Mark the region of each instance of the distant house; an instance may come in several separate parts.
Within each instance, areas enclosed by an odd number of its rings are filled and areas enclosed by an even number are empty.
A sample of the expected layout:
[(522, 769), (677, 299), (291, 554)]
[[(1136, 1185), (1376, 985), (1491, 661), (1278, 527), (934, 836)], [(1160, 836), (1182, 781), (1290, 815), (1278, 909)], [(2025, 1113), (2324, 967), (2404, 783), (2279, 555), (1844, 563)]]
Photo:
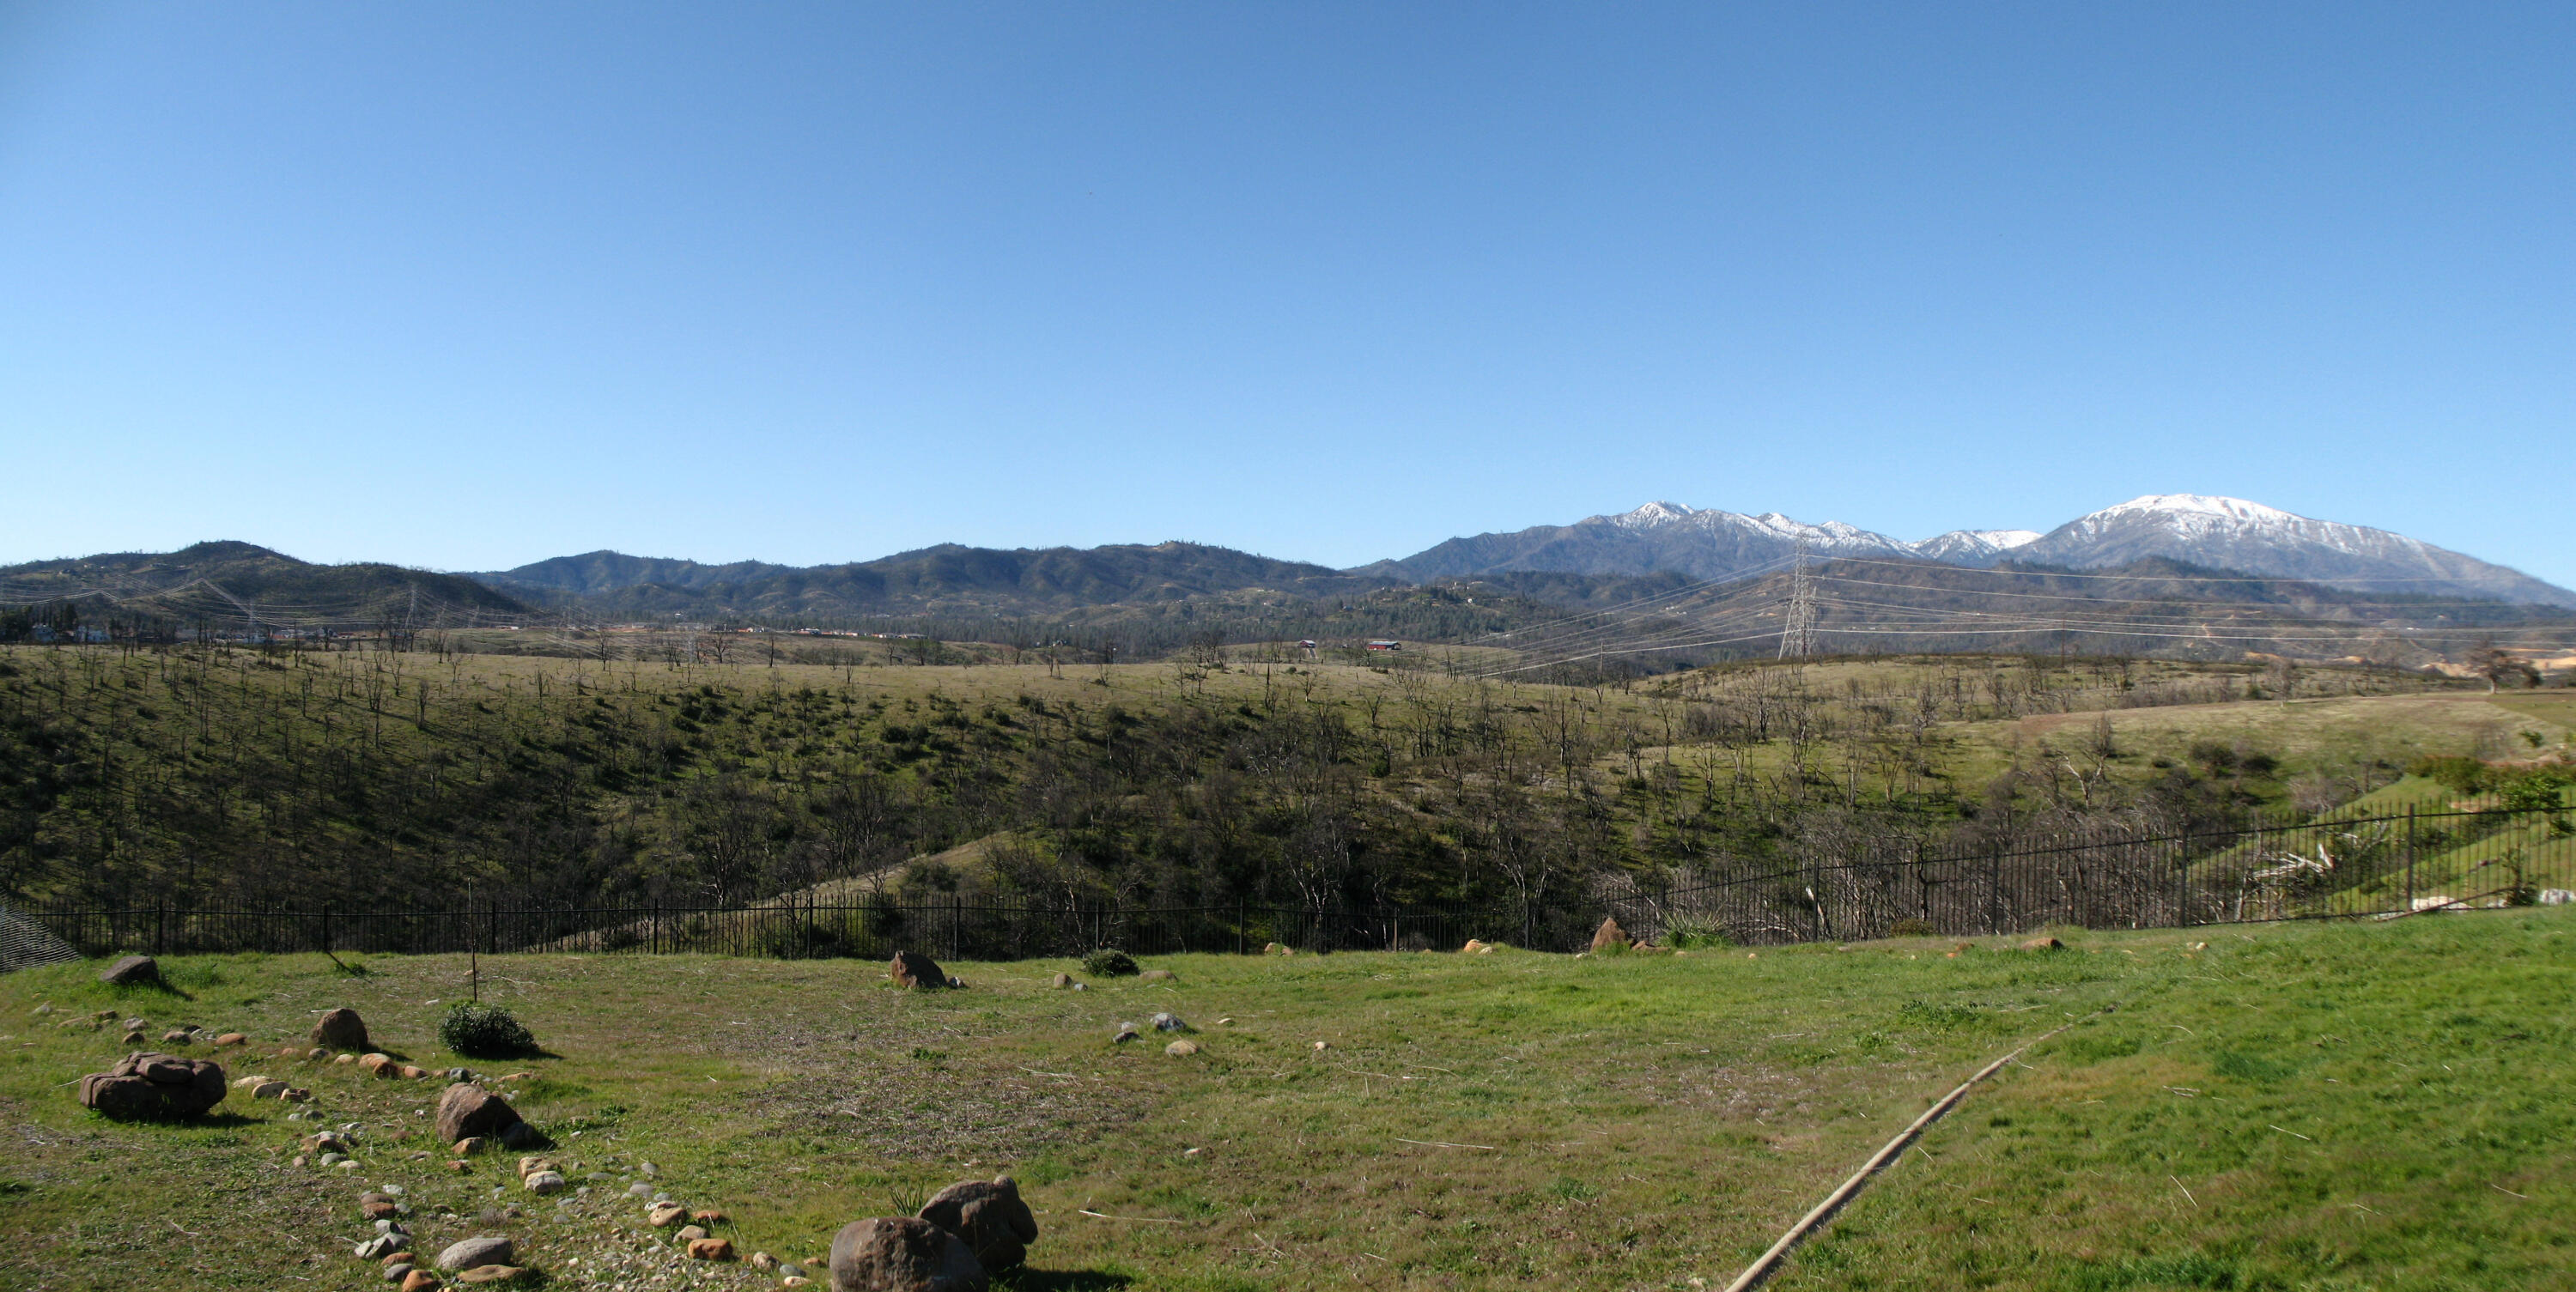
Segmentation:
[(1392, 640), (1372, 640), (1367, 643), (1367, 649), (1371, 651), (1393, 652), (1402, 650), (1402, 645), (1400, 641)]

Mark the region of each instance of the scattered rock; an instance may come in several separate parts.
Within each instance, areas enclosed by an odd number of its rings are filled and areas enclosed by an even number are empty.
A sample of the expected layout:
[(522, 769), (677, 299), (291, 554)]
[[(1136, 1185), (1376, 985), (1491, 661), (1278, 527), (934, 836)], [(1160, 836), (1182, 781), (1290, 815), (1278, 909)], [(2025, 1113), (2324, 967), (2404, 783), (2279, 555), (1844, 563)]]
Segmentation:
[(541, 1170), (524, 1177), (523, 1186), (526, 1190), (543, 1195), (558, 1192), (567, 1187), (567, 1181), (561, 1173), (551, 1170)]
[(425, 1079), (431, 1075), (427, 1070), (413, 1065), (402, 1065), (399, 1070), (399, 1075), (405, 1079), (416, 1080)]
[(686, 1253), (690, 1259), (713, 1261), (729, 1261), (735, 1256), (729, 1239), (717, 1237), (695, 1239), (687, 1244)]
[(829, 1265), (835, 1292), (982, 1292), (988, 1283), (986, 1273), (966, 1243), (956, 1235), (918, 1216), (859, 1220), (844, 1227), (834, 1238)]
[(450, 1159), (445, 1165), (447, 1169), (454, 1173), (465, 1173), (472, 1169), (466, 1161)]
[(1025, 1260), (1025, 1246), (1038, 1238), (1040, 1229), (1011, 1177), (1005, 1174), (990, 1181), (970, 1181), (951, 1185), (932, 1197), (917, 1215), (962, 1240), (987, 1273), (999, 1273), (1019, 1267)]
[(1078, 992), (1082, 992), (1087, 991), (1087, 984), (1077, 981), (1072, 984), (1071, 990)]
[(522, 1268), (503, 1264), (489, 1264), (463, 1270), (455, 1275), (457, 1283), (478, 1285), (505, 1282), (519, 1277), (527, 1272)]
[(2536, 898), (2537, 904), (2549, 906), (2564, 905), (2576, 903), (2576, 892), (2566, 889), (2551, 888), (2540, 890)]
[(1266, 944), (1263, 950), (1263, 955), (1293, 956), (1295, 952), (1294, 948), (1275, 942), (1271, 942)]
[(946, 987), (950, 978), (930, 957), (917, 952), (902, 950), (895, 953), (889, 965), (890, 979), (896, 987), (906, 989), (932, 989)]
[(125, 1045), (139, 1045), (148, 1043), (148, 1036), (142, 1030), (128, 1030), (121, 1039)]
[(250, 1088), (250, 1097), (257, 1099), (285, 1099), (292, 1093), (292, 1089), (286, 1082), (270, 1079), (264, 1079)]
[(1156, 1031), (1169, 1032), (1186, 1032), (1192, 1030), (1178, 1015), (1167, 1012), (1158, 1012), (1149, 1020)]
[(371, 1048), (368, 1030), (363, 1018), (353, 1009), (343, 1007), (330, 1010), (320, 1016), (309, 1033), (313, 1044), (330, 1050), (364, 1052)]
[(452, 1148), (453, 1154), (458, 1157), (467, 1157), (479, 1152), (485, 1147), (486, 1140), (476, 1136), (469, 1136), (454, 1141)]
[(130, 955), (118, 959), (99, 975), (99, 981), (105, 984), (117, 986), (161, 984), (162, 980), (155, 958), (148, 956)]
[(781, 1279), (781, 1288), (792, 1289), (807, 1286), (812, 1280), (801, 1276), (786, 1276)]
[(406, 1276), (402, 1282), (400, 1292), (426, 1292), (439, 1286), (437, 1279), (425, 1271), (416, 1269)]
[(2020, 949), (2026, 951), (2051, 951), (2063, 949), (2064, 945), (2061, 940), (2052, 936), (2044, 936), (2024, 941)]
[(1144, 971), (1138, 975), (1138, 981), (1142, 983), (1163, 982), (1178, 982), (1178, 975), (1173, 971), (1165, 969), (1153, 969)]
[(1594, 952), (1600, 952), (1613, 947), (1628, 947), (1630, 939), (1613, 917), (1606, 917), (1591, 940), (1590, 949)]
[(390, 1198), (378, 1193), (362, 1194), (358, 1204), (363, 1215), (370, 1220), (389, 1220), (399, 1215), (398, 1205)]
[(453, 1144), (461, 1140), (494, 1138), (525, 1124), (515, 1110), (501, 1097), (478, 1086), (460, 1083), (450, 1086), (442, 1096), (435, 1116), (435, 1125), (439, 1140)]
[(408, 1261), (397, 1261), (389, 1257), (383, 1267), (381, 1277), (388, 1282), (401, 1282), (414, 1272), (416, 1268), (414, 1264)]
[(648, 1223), (654, 1227), (661, 1228), (681, 1224), (688, 1218), (688, 1208), (676, 1203), (663, 1203), (651, 1207), (647, 1214)]
[(1135, 1024), (1128, 1022), (1121, 1022), (1112, 1044), (1122, 1044), (1140, 1039), (1140, 1035)]
[(540, 1137), (533, 1126), (523, 1121), (518, 1121), (508, 1126), (499, 1133), (498, 1138), (503, 1147), (516, 1148), (528, 1147), (536, 1143)]
[(405, 1236), (390, 1234), (381, 1234), (353, 1249), (354, 1256), (359, 1260), (374, 1261), (403, 1250), (407, 1245)]
[(708, 1231), (698, 1225), (692, 1224), (681, 1227), (674, 1235), (674, 1239), (685, 1245), (708, 1237)]
[(719, 1224), (728, 1222), (729, 1218), (723, 1211), (715, 1209), (700, 1209), (692, 1213), (692, 1220), (707, 1224)]
[(749, 1258), (749, 1263), (755, 1268), (763, 1270), (771, 1270), (776, 1268), (779, 1263), (775, 1257), (766, 1251), (754, 1251)]
[(1469, 939), (1462, 948), (1462, 952), (1469, 954), (1490, 954), (1493, 948), (1491, 944), (1475, 939)]
[(160, 1039), (163, 1043), (184, 1044), (191, 1044), (194, 1039), (194, 1032), (190, 1029), (182, 1027), (166, 1030)]
[(1180, 1039), (1169, 1043), (1165, 1048), (1165, 1052), (1168, 1056), (1183, 1057), (1200, 1053), (1200, 1046), (1196, 1042), (1186, 1039)]
[(1052, 987), (1059, 990), (1068, 989), (1075, 985), (1075, 981), (1068, 973), (1058, 972), (1053, 975), (1051, 982)]
[(500, 1235), (486, 1235), (466, 1239), (451, 1245), (440, 1253), (436, 1263), (441, 1269), (462, 1270), (509, 1263), (515, 1255), (513, 1243), (509, 1237)]
[(165, 1118), (197, 1115), (212, 1109), (227, 1093), (222, 1067), (210, 1061), (188, 1059), (161, 1053), (134, 1053), (104, 1072), (85, 1075), (79, 1081), (79, 1098), (82, 1105), (115, 1119)]
[(236, 1032), (220, 1034), (214, 1038), (213, 1045), (218, 1048), (224, 1048), (245, 1045), (249, 1038), (244, 1034)]

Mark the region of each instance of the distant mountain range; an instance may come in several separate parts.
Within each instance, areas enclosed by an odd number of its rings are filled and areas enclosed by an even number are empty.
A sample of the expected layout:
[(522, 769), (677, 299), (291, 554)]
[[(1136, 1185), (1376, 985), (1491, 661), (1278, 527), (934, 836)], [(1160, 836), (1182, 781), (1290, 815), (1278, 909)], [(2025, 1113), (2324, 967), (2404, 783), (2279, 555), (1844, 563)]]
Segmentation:
[(1676, 572), (1699, 580), (1750, 577), (1792, 562), (1801, 548), (1818, 557), (1907, 559), (1981, 568), (2006, 564), (2080, 571), (2116, 567), (2152, 557), (2197, 566), (2380, 593), (2475, 597), (2576, 608), (2576, 593), (2503, 567), (2384, 530), (2307, 518), (2244, 500), (2188, 494), (2144, 496), (2079, 518), (2043, 534), (2025, 530), (1959, 530), (1915, 544), (1839, 522), (1809, 524), (1775, 513), (1750, 515), (1654, 502), (1628, 512), (1558, 525), (1452, 539), (1409, 557), (1364, 568), (1366, 572), (1418, 582), (1520, 571), (1552, 571), (1601, 575)]
[(1326, 597), (1374, 590), (1395, 580), (1191, 543), (1006, 550), (946, 544), (864, 562), (806, 567), (747, 562), (714, 565), (601, 551), (468, 576), (503, 592), (539, 601), (579, 600), (590, 613), (626, 618), (714, 614), (811, 618), (893, 613), (1028, 614), (1110, 604), (1155, 604), (1215, 597)]
[(458, 617), (503, 618), (529, 609), (523, 603), (472, 578), (377, 563), (313, 564), (246, 542), (213, 540), (168, 553), (113, 553), (0, 567), (0, 608), (70, 606), (84, 622), (120, 619), (182, 626), (200, 619), (236, 628), (255, 623), (272, 629), (311, 625), (357, 628)]
[[(582, 620), (841, 622), (884, 616), (1153, 622), (1164, 636), (1280, 628), (1297, 615), (1379, 614), (1388, 629), (1396, 602), (1450, 605), (1456, 631), (1614, 607), (1629, 599), (1698, 595), (1693, 585), (1754, 589), (1794, 566), (1802, 549), (1842, 582), (1871, 577), (1921, 587), (1907, 596), (1929, 610), (2003, 615), (2020, 603), (1978, 570), (2016, 570), (2098, 599), (2254, 606), (2268, 619), (2308, 616), (2352, 624), (2563, 622), (2576, 594), (2510, 569), (2383, 530), (2306, 518), (2245, 501), (2196, 495), (2155, 495), (2100, 510), (2049, 530), (1958, 530), (1913, 543), (1838, 522), (1816, 523), (1659, 503), (1570, 523), (1452, 539), (1409, 557), (1346, 570), (1192, 543), (1008, 550), (941, 545), (862, 562), (800, 567), (752, 561), (718, 564), (601, 551), (476, 574), (444, 574), (380, 564), (314, 565), (245, 542), (202, 543), (172, 554), (113, 554), (0, 568), (0, 620), (77, 611), (80, 621), (259, 623), (265, 630), (497, 624), (558, 612)], [(2240, 574), (2281, 584), (2264, 590), (2212, 582)]]

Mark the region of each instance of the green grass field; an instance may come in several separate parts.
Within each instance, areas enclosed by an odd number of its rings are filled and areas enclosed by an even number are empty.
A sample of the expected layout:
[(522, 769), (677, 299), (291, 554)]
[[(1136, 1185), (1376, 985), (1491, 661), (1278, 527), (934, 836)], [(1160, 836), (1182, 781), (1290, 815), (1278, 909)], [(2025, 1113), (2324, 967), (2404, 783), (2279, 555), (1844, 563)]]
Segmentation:
[[(1084, 994), (1049, 989), (1056, 962), (953, 966), (968, 990), (915, 996), (885, 990), (875, 963), (571, 956), (485, 959), (484, 992), (520, 1013), (555, 1057), (494, 1066), (440, 1052), (434, 1021), (466, 988), (461, 958), (376, 958), (354, 979), (315, 956), (171, 961), (179, 994), (98, 986), (95, 963), (52, 966), (0, 979), (0, 1287), (36, 1289), (378, 1287), (351, 1257), (362, 1188), (401, 1184), (421, 1247), (503, 1227), (551, 1287), (768, 1286), (746, 1265), (686, 1268), (622, 1192), (649, 1160), (675, 1197), (726, 1211), (740, 1249), (812, 1258), (845, 1220), (888, 1212), (951, 1180), (1011, 1171), (1045, 1227), (1020, 1288), (1527, 1287), (1691, 1289), (1723, 1282), (1896, 1129), (1987, 1058), (2069, 1023), (1976, 1093), (1791, 1261), (1777, 1288), (2499, 1288), (2576, 1283), (2576, 1069), (2568, 1064), (2576, 915), (2524, 909), (2397, 921), (2064, 936), (2069, 950), (2033, 952), (1916, 941), (1597, 959), (1515, 953), (1170, 958), (1178, 983), (1097, 982)], [(313, 1087), (328, 1124), (363, 1124), (358, 1172), (292, 1168), (290, 1106), (232, 1097), (202, 1126), (117, 1125), (78, 1109), (67, 1083), (121, 1054), (115, 1033), (63, 1027), (39, 1005), (246, 1031), (271, 1052), (339, 1003), (361, 1009), (385, 1046), (424, 1066), (535, 1071), (518, 1104), (558, 1142), (551, 1156), (591, 1192), (563, 1206), (514, 1189), (503, 1158), (451, 1175), (424, 1128), (438, 1087), (223, 1052), (229, 1073), (278, 1075)], [(1190, 1020), (1203, 1053), (1167, 1058), (1160, 1040), (1113, 1047), (1112, 1029), (1163, 1009)]]

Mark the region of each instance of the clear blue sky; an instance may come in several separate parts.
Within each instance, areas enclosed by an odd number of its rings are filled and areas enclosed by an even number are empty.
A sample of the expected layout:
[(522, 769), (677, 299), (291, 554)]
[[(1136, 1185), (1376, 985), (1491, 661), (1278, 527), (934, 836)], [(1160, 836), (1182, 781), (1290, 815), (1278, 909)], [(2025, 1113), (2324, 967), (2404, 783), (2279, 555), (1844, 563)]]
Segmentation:
[(1186, 538), (1343, 565), (1408, 553), (1455, 534), (1569, 520), (1654, 499), (1851, 522), (1912, 539), (1954, 527), (2044, 527), (2144, 492), (2214, 492), (2404, 532), (2576, 586), (2570, 514), (2576, 438), (2576, 9), (2566, 5), (1277, 5), (0, 4), (0, 560), (244, 538), (306, 557), (480, 569), (602, 547), (709, 560), (849, 561), (942, 541), (1009, 546)]

